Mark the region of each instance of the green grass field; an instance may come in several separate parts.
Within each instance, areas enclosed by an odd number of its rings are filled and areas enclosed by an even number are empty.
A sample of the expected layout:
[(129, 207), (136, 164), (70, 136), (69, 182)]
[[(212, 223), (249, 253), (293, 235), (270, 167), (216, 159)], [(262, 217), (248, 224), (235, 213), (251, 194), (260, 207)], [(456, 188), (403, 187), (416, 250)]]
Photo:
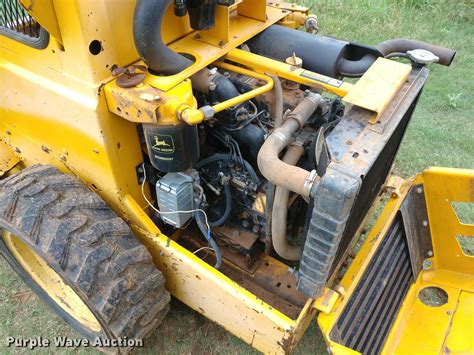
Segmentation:
[[(435, 64), (430, 67), (432, 72), (397, 159), (396, 172), (404, 176), (409, 176), (430, 166), (474, 168), (474, 107), (473, 103), (474, 79), (474, 10), (471, 0), (322, 0), (298, 2), (312, 6), (320, 21), (321, 34), (373, 45), (386, 39), (406, 37), (457, 49), (458, 53), (453, 65), (449, 69)], [(238, 354), (256, 353), (251, 348), (219, 327), (178, 302), (173, 300), (171, 311), (164, 323), (146, 342), (147, 346), (136, 353), (195, 354), (233, 353)], [(14, 335), (25, 339), (40, 336), (50, 338), (60, 335), (79, 337), (40, 302), (8, 267), (4, 260), (0, 257), (0, 354), (14, 352), (4, 346), (4, 338)], [(298, 348), (298, 353), (324, 354), (327, 349), (314, 323)], [(68, 349), (60, 352), (85, 354), (96, 353), (91, 350), (80, 350)], [(44, 350), (38, 352), (46, 354), (51, 352)]]

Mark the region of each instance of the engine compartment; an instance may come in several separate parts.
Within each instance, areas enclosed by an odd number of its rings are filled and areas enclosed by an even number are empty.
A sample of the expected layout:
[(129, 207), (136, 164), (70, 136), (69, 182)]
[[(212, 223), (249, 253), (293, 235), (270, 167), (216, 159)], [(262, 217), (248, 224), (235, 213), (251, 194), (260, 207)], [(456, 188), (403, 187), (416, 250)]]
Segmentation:
[[(210, 35), (219, 25), (186, 36), (169, 45), (162, 40), (161, 28), (164, 14), (171, 1), (138, 1), (133, 25), (135, 45), (143, 61), (121, 72), (122, 76), (104, 88), (110, 111), (138, 125), (145, 161), (137, 169), (137, 175), (145, 198), (159, 228), (169, 235), (194, 237), (189, 249), (221, 270), (229, 263), (247, 271), (252, 270), (267, 256), (289, 270), (297, 291), (305, 297), (315, 298), (319, 296), (348, 251), (350, 244), (382, 189), (428, 73), (424, 67), (433, 60), (448, 66), (455, 55), (455, 51), (414, 41), (391, 40), (375, 46), (362, 45), (304, 32), (274, 24), (248, 36), (246, 41), (238, 36), (233, 36), (234, 43), (222, 41), (216, 44)], [(234, 30), (250, 16), (249, 3), (219, 5), (224, 18)], [(271, 15), (286, 17), (287, 10), (271, 6), (266, 9)], [(410, 59), (412, 66), (388, 59), (396, 56)], [(343, 77), (363, 77), (355, 84), (344, 82)], [(181, 16), (184, 10), (177, 6), (175, 16)], [(195, 46), (195, 51), (185, 49), (187, 44)], [(229, 253), (239, 255), (238, 264)], [(434, 51), (432, 56), (425, 56), (427, 50)]]
[[(310, 200), (295, 193), (278, 194), (278, 201), (274, 201), (275, 186), (264, 177), (258, 168), (258, 155), (266, 139), (275, 129), (275, 111), (283, 111), (287, 117), (306, 97), (320, 95), (294, 82), (281, 80), (282, 101), (277, 102), (273, 91), (224, 111), (197, 127), (199, 146), (193, 147), (200, 152), (200, 157), (191, 170), (171, 173), (164, 175), (155, 170), (150, 173), (151, 181), (155, 181), (158, 206), (166, 222), (177, 228), (185, 228), (193, 216), (189, 213), (173, 213), (173, 211), (185, 211), (199, 208), (206, 211), (209, 225), (222, 243), (244, 255), (250, 268), (255, 261), (253, 256), (260, 250), (272, 254), (271, 221), (273, 215), (278, 214), (278, 234), (283, 236), (293, 247), (301, 249), (308, 221), (306, 216)], [(288, 148), (283, 154), (297, 150), (294, 164), (306, 170), (324, 172), (329, 162), (327, 149), (324, 145), (324, 139), (338, 123), (344, 113), (344, 106), (339, 98), (321, 98), (316, 108), (309, 113), (308, 121), (292, 138)], [(239, 74), (212, 69), (206, 73), (219, 79), (210, 80), (208, 93), (196, 92), (199, 106), (214, 104), (233, 95), (245, 93), (259, 86), (259, 80)], [(188, 190), (191, 180), (195, 186), (194, 203)], [(165, 202), (175, 196), (177, 202), (172, 207)], [(177, 181), (178, 176), (187, 178), (184, 184)], [(169, 188), (167, 181), (174, 181), (175, 188)], [(160, 129), (160, 137), (167, 134)], [(174, 145), (180, 145), (174, 137)], [(318, 157), (316, 151), (318, 145)]]

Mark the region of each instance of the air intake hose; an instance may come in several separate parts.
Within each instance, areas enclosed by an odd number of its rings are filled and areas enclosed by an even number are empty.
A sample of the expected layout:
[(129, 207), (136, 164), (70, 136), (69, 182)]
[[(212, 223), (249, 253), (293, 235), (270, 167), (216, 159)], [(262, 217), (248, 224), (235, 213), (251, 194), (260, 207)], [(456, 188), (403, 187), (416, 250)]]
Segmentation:
[(137, 0), (134, 14), (133, 27), (134, 40), (137, 51), (152, 73), (166, 75), (174, 75), (184, 70), (193, 64), (191, 60), (173, 51), (167, 47), (163, 41), (161, 30), (164, 15), (172, 0)]

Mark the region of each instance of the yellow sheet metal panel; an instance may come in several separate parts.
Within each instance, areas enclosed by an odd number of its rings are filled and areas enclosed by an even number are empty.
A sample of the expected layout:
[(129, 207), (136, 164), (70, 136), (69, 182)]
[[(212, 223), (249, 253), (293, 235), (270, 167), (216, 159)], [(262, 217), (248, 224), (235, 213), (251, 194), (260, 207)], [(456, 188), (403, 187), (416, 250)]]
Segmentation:
[[(127, 204), (130, 208), (133, 227), (154, 256), (155, 261), (165, 276), (167, 289), (177, 298), (198, 312), (219, 324), (229, 331), (257, 349), (266, 353), (283, 354), (290, 345), (298, 324), (261, 300), (169, 238), (162, 234), (156, 226), (132, 198), (127, 197)], [(307, 315), (311, 317), (315, 314), (310, 312), (313, 307), (306, 307)], [(307, 317), (303, 316), (298, 322), (304, 322)]]
[(58, 42), (62, 43), (62, 39), (60, 29), (57, 21), (56, 14), (54, 7), (54, 0), (20, 0), (21, 4), (27, 11), (47, 32), (58, 40)]
[(436, 269), (444, 269), (452, 271), (474, 275), (474, 257), (465, 255), (456, 237), (461, 236), (474, 237), (474, 225), (461, 224), (452, 206), (452, 202), (459, 202), (474, 203), (474, 171), (470, 170), (441, 168), (432, 168), (425, 171), (423, 175), (430, 228), (434, 252), (433, 264)]
[(7, 172), (20, 162), (19, 158), (14, 152), (11, 148), (4, 140), (0, 139), (0, 177), (1, 177)]
[(76, 85), (78, 83), (60, 75), (50, 68), (52, 79), (42, 75), (35, 74), (12, 63), (0, 60), (0, 87), (1, 92), (0, 99), (0, 137), (14, 149), (18, 148), (19, 154), (26, 166), (37, 164), (52, 164), (64, 171), (74, 174), (96, 191), (118, 211), (123, 211), (122, 191), (126, 191), (139, 201), (143, 201), (135, 169), (143, 160), (135, 125), (114, 115), (108, 111), (103, 93), (99, 94), (98, 88)]
[[(439, 353), (443, 346), (444, 341), (451, 322), (453, 314), (456, 308), (460, 291), (456, 288), (442, 286), (442, 288), (448, 295), (448, 303), (438, 307), (433, 307), (423, 304), (418, 297), (414, 298), (412, 303), (409, 308), (408, 312), (404, 314), (406, 318), (403, 326), (403, 330), (400, 338), (394, 349), (393, 353), (406, 354), (410, 353), (415, 354), (432, 354)], [(418, 295), (421, 290), (425, 287), (438, 287), (438, 284), (432, 284), (420, 283), (416, 289)], [(383, 353), (389, 354), (393, 352), (387, 351)], [(397, 330), (392, 329), (392, 332)]]
[(358, 81), (350, 92), (344, 98), (345, 102), (358, 106), (373, 112), (373, 116), (370, 122), (375, 123), (387, 107), (397, 93), (408, 77), (411, 71), (411, 66), (387, 59), (383, 58), (378, 58), (375, 62)]
[(474, 354), (474, 293), (462, 291), (458, 300), (458, 305), (453, 317), (451, 326), (449, 330), (449, 333), (445, 341), (442, 351), (445, 354)]

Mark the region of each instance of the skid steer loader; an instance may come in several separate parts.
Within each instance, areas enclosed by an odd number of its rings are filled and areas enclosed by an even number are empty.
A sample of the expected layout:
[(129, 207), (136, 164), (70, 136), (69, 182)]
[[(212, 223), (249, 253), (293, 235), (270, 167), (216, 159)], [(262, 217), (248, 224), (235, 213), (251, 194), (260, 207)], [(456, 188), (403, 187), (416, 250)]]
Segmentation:
[[(101, 339), (121, 353), (133, 349), (133, 339), (143, 339), (158, 326), (168, 311), (170, 294), (261, 351), (268, 353), (291, 353), (319, 311), (319, 323), (332, 353), (472, 352), (474, 259), (462, 251), (462, 239), (474, 236), (473, 226), (460, 221), (452, 205), (474, 202), (474, 175), (473, 171), (433, 168), (412, 179), (402, 180), (391, 175), (391, 166), (433, 63), (449, 66), (456, 53), (452, 50), (412, 40), (396, 39), (371, 46), (315, 35), (317, 19), (308, 8), (275, 0), (93, 0), (1, 0), (0, 45), (0, 204), (1, 250), (4, 257), (41, 299), (87, 340)], [(363, 243), (360, 234), (385, 190), (391, 193), (387, 205)], [(421, 338), (417, 330), (422, 326), (430, 334)], [(342, 79), (349, 77), (359, 78), (354, 85)]]

